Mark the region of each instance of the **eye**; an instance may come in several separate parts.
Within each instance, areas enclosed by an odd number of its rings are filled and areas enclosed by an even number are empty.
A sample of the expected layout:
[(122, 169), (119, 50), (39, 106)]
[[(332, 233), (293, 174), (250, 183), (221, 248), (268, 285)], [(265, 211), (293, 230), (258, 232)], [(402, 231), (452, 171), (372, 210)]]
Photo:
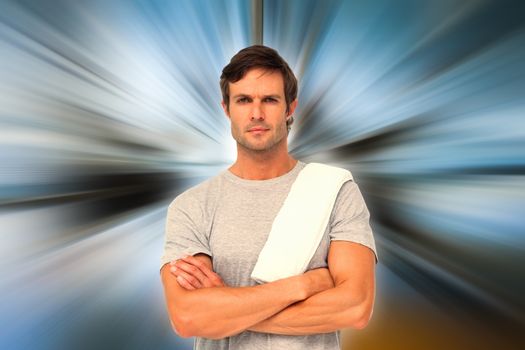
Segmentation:
[(241, 97), (237, 99), (236, 102), (240, 104), (242, 104), (250, 102), (250, 99), (247, 97)]
[(276, 99), (272, 97), (267, 97), (262, 101), (269, 103), (276, 103), (278, 102), (277, 99)]

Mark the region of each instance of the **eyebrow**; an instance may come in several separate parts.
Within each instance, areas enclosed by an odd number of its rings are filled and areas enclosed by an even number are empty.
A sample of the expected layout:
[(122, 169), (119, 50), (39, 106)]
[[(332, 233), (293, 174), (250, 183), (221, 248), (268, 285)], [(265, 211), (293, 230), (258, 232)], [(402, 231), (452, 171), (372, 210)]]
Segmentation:
[[(280, 99), (283, 98), (279, 95), (263, 95), (262, 98), (269, 98)], [(237, 94), (231, 97), (233, 98), (246, 97), (252, 98), (254, 97), (247, 94)]]

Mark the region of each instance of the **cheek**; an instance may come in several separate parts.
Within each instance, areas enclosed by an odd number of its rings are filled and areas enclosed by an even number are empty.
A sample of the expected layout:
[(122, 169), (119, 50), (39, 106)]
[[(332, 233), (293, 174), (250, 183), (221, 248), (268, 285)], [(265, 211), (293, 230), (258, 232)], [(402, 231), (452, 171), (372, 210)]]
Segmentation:
[(281, 107), (276, 108), (275, 113), (281, 116), (281, 119), (286, 120), (288, 113), (287, 114), (286, 109), (287, 108), (279, 106)]
[(230, 117), (231, 129), (232, 134), (240, 134), (240, 130), (242, 129), (242, 126), (238, 118), (236, 118)]
[(242, 120), (246, 119), (246, 117), (250, 112), (248, 108), (240, 106), (235, 106), (233, 109), (231, 105), (230, 108), (229, 115), (231, 120), (234, 121), (234, 119), (237, 123), (237, 124), (241, 122)]

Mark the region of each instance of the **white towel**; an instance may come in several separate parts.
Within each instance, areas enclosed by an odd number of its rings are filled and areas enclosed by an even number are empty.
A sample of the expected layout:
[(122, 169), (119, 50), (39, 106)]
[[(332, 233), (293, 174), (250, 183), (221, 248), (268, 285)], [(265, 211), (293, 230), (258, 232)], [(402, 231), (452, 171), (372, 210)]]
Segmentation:
[(271, 231), (265, 245), (261, 251), (251, 276), (256, 281), (261, 283), (268, 282), (300, 274), (306, 271), (309, 263), (320, 243), (328, 223), (338, 192), (345, 181), (352, 180), (352, 174), (346, 169), (315, 163), (310, 163), (305, 166), (299, 174), (272, 225)]

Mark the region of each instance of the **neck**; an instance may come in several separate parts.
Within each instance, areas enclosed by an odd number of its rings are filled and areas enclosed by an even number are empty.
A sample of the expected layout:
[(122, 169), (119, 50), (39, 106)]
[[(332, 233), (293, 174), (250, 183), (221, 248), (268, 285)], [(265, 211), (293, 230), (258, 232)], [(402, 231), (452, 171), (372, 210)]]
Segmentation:
[(275, 153), (271, 151), (261, 152), (256, 152), (240, 148), (243, 146), (238, 146), (237, 161), (228, 169), (235, 175), (248, 180), (265, 180), (281, 176), (289, 172), (296, 165), (297, 160), (292, 157), (288, 154), (287, 150)]

